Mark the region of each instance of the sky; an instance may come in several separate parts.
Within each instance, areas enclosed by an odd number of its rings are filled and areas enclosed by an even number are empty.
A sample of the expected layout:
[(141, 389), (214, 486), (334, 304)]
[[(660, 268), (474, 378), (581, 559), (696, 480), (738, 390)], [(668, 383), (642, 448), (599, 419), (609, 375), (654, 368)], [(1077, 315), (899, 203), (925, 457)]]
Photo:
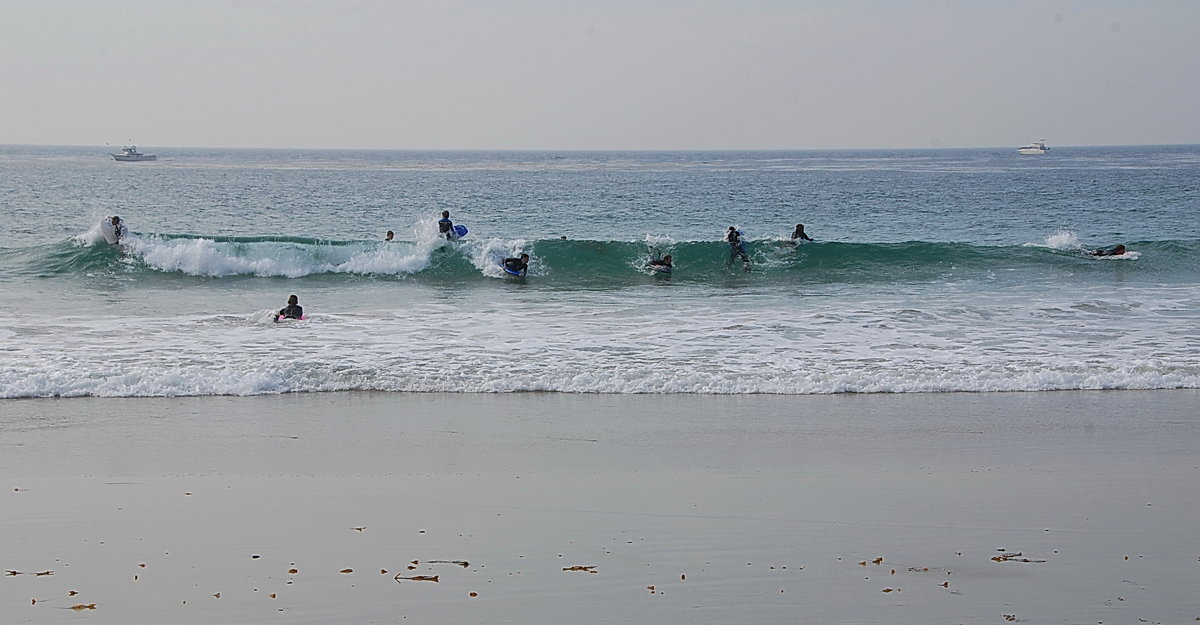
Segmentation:
[(282, 0), (0, 0), (0, 144), (228, 147), (381, 149), (582, 150), (838, 149), (1019, 146), (1044, 137), (1050, 146), (1200, 143), (1200, 0)]

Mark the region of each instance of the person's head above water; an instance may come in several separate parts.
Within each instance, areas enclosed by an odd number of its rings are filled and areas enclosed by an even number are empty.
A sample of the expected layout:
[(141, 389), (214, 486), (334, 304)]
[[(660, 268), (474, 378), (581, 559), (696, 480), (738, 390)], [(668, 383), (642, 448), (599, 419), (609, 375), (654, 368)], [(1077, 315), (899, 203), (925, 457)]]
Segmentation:
[(1118, 244), (1109, 252), (1113, 255), (1120, 255), (1125, 253), (1127, 248), (1122, 244)]
[(111, 219), (111, 224), (115, 226), (119, 225), (121, 221), (120, 217), (118, 216), (113, 216)]
[(442, 213), (442, 217), (444, 218), (448, 218), (450, 213), (448, 212), (450, 211), (443, 211)]
[(528, 253), (522, 253), (519, 258), (523, 261), (528, 261), (530, 257)]
[(294, 305), (298, 304), (298, 299), (297, 295), (293, 294), (288, 297), (288, 305)]
[(671, 263), (672, 261), (672, 255), (668, 254), (662, 257), (662, 261), (666, 262), (667, 263)]
[(389, 241), (393, 240), (394, 236), (394, 232), (390, 230), (388, 230), (385, 236), (385, 240)]

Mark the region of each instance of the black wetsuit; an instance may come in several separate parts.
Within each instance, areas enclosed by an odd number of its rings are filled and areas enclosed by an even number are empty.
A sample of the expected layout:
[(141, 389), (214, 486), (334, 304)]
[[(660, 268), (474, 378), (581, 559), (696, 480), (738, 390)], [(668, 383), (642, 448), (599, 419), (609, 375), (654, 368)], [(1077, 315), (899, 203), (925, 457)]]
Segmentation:
[(526, 272), (528, 265), (519, 258), (506, 258), (504, 261), (504, 267), (511, 271), (522, 273)]
[(438, 221), (439, 233), (444, 234), (447, 239), (454, 239), (453, 222), (448, 218), (443, 218)]
[(672, 263), (661, 259), (656, 259), (649, 261), (649, 265), (656, 267), (672, 268)]
[(1116, 247), (1095, 250), (1089, 253), (1094, 256), (1111, 256), (1122, 255), (1128, 251), (1124, 246), (1114, 246)]
[(810, 237), (801, 229), (794, 231), (791, 238), (795, 240), (813, 241), (814, 240)]
[(740, 258), (743, 262), (749, 262), (749, 258), (739, 232), (735, 231), (730, 231), (725, 238), (730, 245), (731, 249), (730, 263), (732, 263), (736, 258)]
[(303, 316), (303, 307), (297, 304), (298, 305), (290, 305), (280, 310), (278, 314), (278, 318), (295, 319), (301, 319)]

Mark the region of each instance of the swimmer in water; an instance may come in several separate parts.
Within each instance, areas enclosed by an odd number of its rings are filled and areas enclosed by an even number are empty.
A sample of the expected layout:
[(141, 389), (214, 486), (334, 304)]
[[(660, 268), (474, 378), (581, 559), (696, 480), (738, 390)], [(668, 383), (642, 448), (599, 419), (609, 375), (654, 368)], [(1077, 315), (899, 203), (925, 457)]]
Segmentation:
[(303, 318), (303, 309), (298, 303), (298, 298), (295, 294), (291, 294), (287, 301), (288, 305), (279, 311), (274, 320), (278, 321), (281, 319), (294, 319), (298, 320)]

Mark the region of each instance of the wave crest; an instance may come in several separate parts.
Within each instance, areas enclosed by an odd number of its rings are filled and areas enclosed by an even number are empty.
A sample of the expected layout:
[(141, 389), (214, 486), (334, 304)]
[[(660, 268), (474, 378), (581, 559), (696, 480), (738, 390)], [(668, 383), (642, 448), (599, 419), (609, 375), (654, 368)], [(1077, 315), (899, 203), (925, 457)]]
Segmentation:
[[(326, 275), (350, 274), (375, 279), (418, 279), (461, 283), (505, 277), (500, 267), (504, 258), (526, 252), (531, 255), (529, 277), (540, 283), (574, 284), (586, 287), (618, 287), (641, 281), (663, 279), (647, 269), (648, 260), (671, 253), (675, 264), (674, 281), (725, 281), (743, 274), (740, 262), (731, 265), (728, 245), (721, 241), (677, 241), (649, 234), (641, 241), (542, 239), (535, 240), (471, 237), (448, 242), (431, 229), (410, 241), (345, 241), (292, 237), (234, 237), (132, 233), (119, 247), (106, 244), (96, 228), (61, 243), (8, 252), (25, 256), (26, 266), (37, 274), (85, 273), (100, 270), (139, 272), (146, 275), (222, 278), (241, 276), (299, 278)], [(795, 245), (789, 240), (761, 239), (747, 243), (753, 273), (748, 279), (785, 284), (915, 282), (987, 278), (999, 271), (1023, 270), (1034, 274), (1059, 271), (1086, 272), (1107, 264), (1094, 263), (1073, 232), (1063, 231), (1048, 236), (1043, 243), (1004, 246), (918, 241), (889, 243), (818, 242)], [(1130, 249), (1140, 253), (1127, 255), (1121, 260), (1136, 260), (1146, 255), (1152, 261), (1128, 265), (1139, 270), (1184, 274), (1200, 265), (1200, 240), (1129, 242)]]

